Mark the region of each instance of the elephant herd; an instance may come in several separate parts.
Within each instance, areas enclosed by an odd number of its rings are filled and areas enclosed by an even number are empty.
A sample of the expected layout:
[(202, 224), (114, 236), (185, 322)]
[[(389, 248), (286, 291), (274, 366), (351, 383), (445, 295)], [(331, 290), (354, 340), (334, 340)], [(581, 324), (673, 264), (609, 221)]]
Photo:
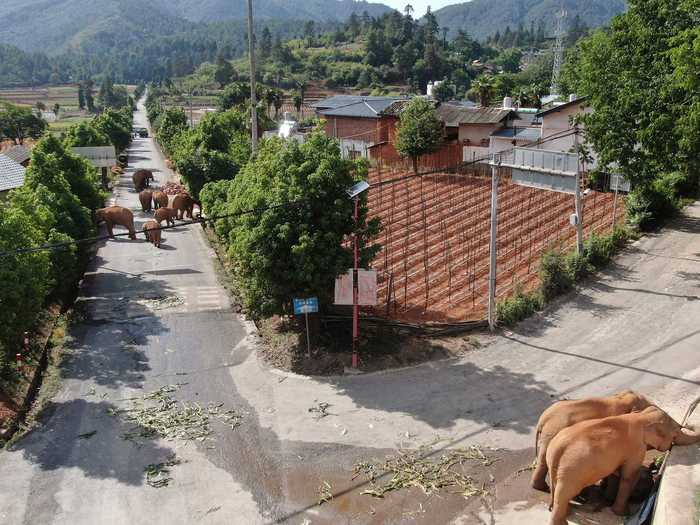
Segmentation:
[[(570, 500), (576, 497), (583, 489), (596, 483), (619, 471), (620, 480), (617, 494), (612, 509), (618, 516), (626, 513), (628, 499), (639, 478), (643, 462), (648, 448), (666, 452), (673, 445), (689, 445), (700, 441), (700, 432), (682, 426), (642, 395), (630, 389), (609, 397), (559, 401), (543, 412), (537, 424), (536, 443), (536, 463), (531, 482), (533, 488), (551, 493), (551, 525), (565, 525)], [(550, 488), (545, 481), (549, 472)]]
[[(156, 248), (160, 248), (161, 238), (161, 225), (164, 221), (167, 226), (175, 226), (175, 219), (194, 218), (194, 205), (199, 206), (201, 211), (201, 204), (184, 191), (175, 195), (171, 201), (168, 195), (158, 189), (150, 190), (150, 181), (154, 180), (153, 174), (150, 170), (140, 169), (135, 172), (132, 179), (136, 190), (139, 194), (139, 199), (143, 213), (154, 212), (153, 218), (145, 222), (142, 229), (147, 241), (151, 242)], [(135, 240), (136, 236), (134, 225), (134, 215), (130, 209), (120, 206), (112, 206), (96, 210), (96, 220), (98, 225), (103, 222), (107, 225), (108, 236), (113, 237), (113, 226), (118, 225), (123, 226), (128, 230), (130, 239)]]

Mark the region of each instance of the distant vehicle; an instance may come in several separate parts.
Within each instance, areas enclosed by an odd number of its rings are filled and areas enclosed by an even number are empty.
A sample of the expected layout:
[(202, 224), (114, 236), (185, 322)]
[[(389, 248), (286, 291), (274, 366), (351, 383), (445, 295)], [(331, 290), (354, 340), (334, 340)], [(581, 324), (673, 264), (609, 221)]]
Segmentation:
[(147, 129), (145, 128), (135, 128), (134, 131), (139, 137), (144, 138), (148, 138), (149, 134)]

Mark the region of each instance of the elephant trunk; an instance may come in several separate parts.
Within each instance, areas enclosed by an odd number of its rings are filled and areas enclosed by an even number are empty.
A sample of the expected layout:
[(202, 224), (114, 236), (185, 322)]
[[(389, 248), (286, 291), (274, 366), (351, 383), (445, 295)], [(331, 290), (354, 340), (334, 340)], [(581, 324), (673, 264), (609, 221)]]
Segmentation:
[(690, 427), (682, 427), (678, 436), (674, 440), (674, 444), (679, 445), (690, 445), (696, 443), (700, 441), (700, 432)]

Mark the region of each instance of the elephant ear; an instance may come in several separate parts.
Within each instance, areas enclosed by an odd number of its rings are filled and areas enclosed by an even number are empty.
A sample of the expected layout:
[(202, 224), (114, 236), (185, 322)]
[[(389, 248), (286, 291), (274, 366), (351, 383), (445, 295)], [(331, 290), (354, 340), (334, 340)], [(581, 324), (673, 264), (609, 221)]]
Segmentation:
[(667, 426), (659, 422), (647, 424), (644, 429), (644, 440), (647, 445), (654, 449), (661, 451), (667, 451), (670, 447), (673, 440), (673, 435), (668, 432)]

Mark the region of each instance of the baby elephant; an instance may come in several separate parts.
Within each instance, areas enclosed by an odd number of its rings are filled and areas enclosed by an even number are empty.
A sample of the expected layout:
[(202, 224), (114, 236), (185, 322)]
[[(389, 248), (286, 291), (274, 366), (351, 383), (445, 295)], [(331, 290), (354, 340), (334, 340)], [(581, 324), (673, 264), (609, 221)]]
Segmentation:
[(177, 210), (171, 208), (165, 207), (161, 207), (154, 212), (154, 218), (159, 224), (163, 221), (166, 221), (166, 225), (175, 225), (175, 220), (177, 217)]
[(129, 209), (119, 206), (112, 206), (109, 207), (96, 210), (96, 222), (98, 225), (102, 222), (106, 223), (109, 237), (114, 237), (113, 230), (113, 225), (120, 225), (125, 227), (129, 232), (129, 237), (134, 241), (136, 237), (134, 226), (133, 213)]
[(638, 480), (647, 448), (668, 451), (672, 444), (689, 445), (700, 441), (700, 433), (683, 428), (662, 410), (652, 405), (643, 411), (582, 422), (561, 430), (552, 440), (547, 450), (546, 459), (551, 481), (551, 500), (550, 509), (552, 513), (550, 525), (565, 525), (569, 502), (586, 487), (594, 484), (621, 468), (621, 476), (617, 494), (612, 510), (619, 515), (625, 514), (629, 497)]
[(635, 411), (640, 411), (652, 405), (650, 401), (642, 395), (630, 390), (626, 390), (612, 396), (607, 397), (560, 401), (554, 404), (543, 412), (538, 421), (535, 447), (536, 451), (536, 466), (531, 479), (531, 484), (534, 489), (545, 491), (549, 489), (546, 482), (547, 466), (545, 459), (549, 443), (562, 429), (583, 421), (625, 414)]
[(153, 191), (147, 190), (142, 190), (139, 194), (139, 199), (142, 207), (142, 211), (147, 212), (152, 210)]
[(154, 190), (153, 193), (153, 197), (154, 209), (158, 209), (162, 207), (167, 207), (169, 202), (167, 194), (160, 190)]
[(160, 248), (161, 240), (161, 232), (159, 223), (154, 220), (150, 220), (143, 224), (143, 231), (147, 241), (151, 242), (156, 248)]

